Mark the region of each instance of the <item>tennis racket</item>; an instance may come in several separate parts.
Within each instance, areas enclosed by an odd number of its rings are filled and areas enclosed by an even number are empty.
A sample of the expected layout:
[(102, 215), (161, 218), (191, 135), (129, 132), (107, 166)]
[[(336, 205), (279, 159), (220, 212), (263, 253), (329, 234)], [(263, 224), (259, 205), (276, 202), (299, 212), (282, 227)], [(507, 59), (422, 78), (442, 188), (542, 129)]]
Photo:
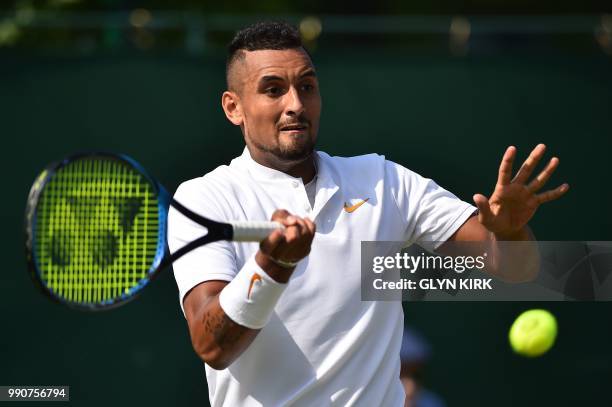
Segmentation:
[[(82, 153), (49, 165), (36, 179), (29, 193), (25, 215), (26, 251), (29, 272), (37, 286), (52, 299), (71, 308), (89, 311), (101, 310), (119, 306), (136, 297), (161, 270), (190, 251), (208, 243), (221, 240), (253, 242), (261, 241), (273, 230), (284, 227), (276, 222), (217, 222), (191, 211), (172, 198), (165, 189), (134, 160), (124, 155), (104, 153)], [(170, 205), (187, 217), (207, 229), (207, 234), (194, 240), (170, 255), (166, 241), (167, 218)]]

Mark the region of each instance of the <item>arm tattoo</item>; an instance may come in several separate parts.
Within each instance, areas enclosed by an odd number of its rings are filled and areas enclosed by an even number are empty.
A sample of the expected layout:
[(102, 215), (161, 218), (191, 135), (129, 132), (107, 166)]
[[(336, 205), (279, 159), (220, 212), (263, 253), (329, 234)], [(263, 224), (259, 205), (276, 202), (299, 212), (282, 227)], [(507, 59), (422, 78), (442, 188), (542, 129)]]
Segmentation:
[(241, 337), (247, 328), (240, 326), (233, 321), (222, 311), (218, 312), (212, 311), (207, 311), (205, 314), (203, 319), (205, 331), (207, 334), (212, 335), (217, 345), (222, 349), (231, 348)]

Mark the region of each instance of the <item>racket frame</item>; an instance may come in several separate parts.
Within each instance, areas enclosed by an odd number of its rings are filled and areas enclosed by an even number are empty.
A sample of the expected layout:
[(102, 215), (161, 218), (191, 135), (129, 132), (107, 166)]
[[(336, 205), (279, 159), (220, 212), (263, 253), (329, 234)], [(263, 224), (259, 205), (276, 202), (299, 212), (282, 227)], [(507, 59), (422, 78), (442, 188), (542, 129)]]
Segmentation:
[[(213, 241), (226, 240), (233, 240), (247, 242), (255, 242), (265, 238), (272, 230), (284, 227), (276, 222), (263, 222), (241, 221), (228, 223), (213, 221), (195, 213), (176, 201), (158, 181), (154, 179), (142, 165), (127, 155), (105, 152), (81, 152), (52, 163), (45, 168), (38, 176), (32, 186), (28, 196), (25, 214), (25, 239), (26, 257), (29, 273), (36, 286), (48, 297), (56, 302), (77, 310), (86, 311), (98, 311), (111, 309), (121, 306), (137, 297), (143, 289), (157, 276), (159, 272), (190, 251)], [(119, 297), (97, 303), (81, 303), (68, 301), (55, 294), (43, 281), (35, 253), (36, 241), (37, 209), (41, 194), (47, 184), (60, 169), (74, 161), (88, 158), (93, 159), (98, 158), (115, 160), (134, 169), (143, 176), (153, 189), (154, 196), (158, 199), (158, 232), (156, 252), (154, 259), (144, 278), (126, 292), (122, 293)], [(171, 254), (167, 244), (167, 226), (168, 214), (170, 206), (191, 220), (207, 229), (207, 234), (192, 241)]]

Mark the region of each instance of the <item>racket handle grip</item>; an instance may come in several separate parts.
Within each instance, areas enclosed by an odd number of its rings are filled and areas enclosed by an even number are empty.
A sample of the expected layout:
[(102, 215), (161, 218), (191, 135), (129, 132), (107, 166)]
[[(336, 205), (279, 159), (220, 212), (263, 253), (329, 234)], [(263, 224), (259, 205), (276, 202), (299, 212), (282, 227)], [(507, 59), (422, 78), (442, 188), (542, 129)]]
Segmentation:
[(277, 229), (284, 229), (283, 225), (277, 222), (267, 221), (237, 221), (235, 222), (230, 222), (233, 228), (233, 241), (252, 242), (258, 242), (264, 239), (272, 232)]

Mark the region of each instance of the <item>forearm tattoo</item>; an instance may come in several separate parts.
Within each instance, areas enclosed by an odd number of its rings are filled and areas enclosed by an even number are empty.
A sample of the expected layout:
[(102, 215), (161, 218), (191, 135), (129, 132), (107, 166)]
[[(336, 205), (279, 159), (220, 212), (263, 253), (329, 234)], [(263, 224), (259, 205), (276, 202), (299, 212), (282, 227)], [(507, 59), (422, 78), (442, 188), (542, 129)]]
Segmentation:
[(220, 348), (225, 349), (232, 347), (241, 337), (247, 328), (240, 325), (231, 320), (222, 310), (212, 310), (205, 313), (203, 320), (206, 333), (213, 336), (215, 342)]

